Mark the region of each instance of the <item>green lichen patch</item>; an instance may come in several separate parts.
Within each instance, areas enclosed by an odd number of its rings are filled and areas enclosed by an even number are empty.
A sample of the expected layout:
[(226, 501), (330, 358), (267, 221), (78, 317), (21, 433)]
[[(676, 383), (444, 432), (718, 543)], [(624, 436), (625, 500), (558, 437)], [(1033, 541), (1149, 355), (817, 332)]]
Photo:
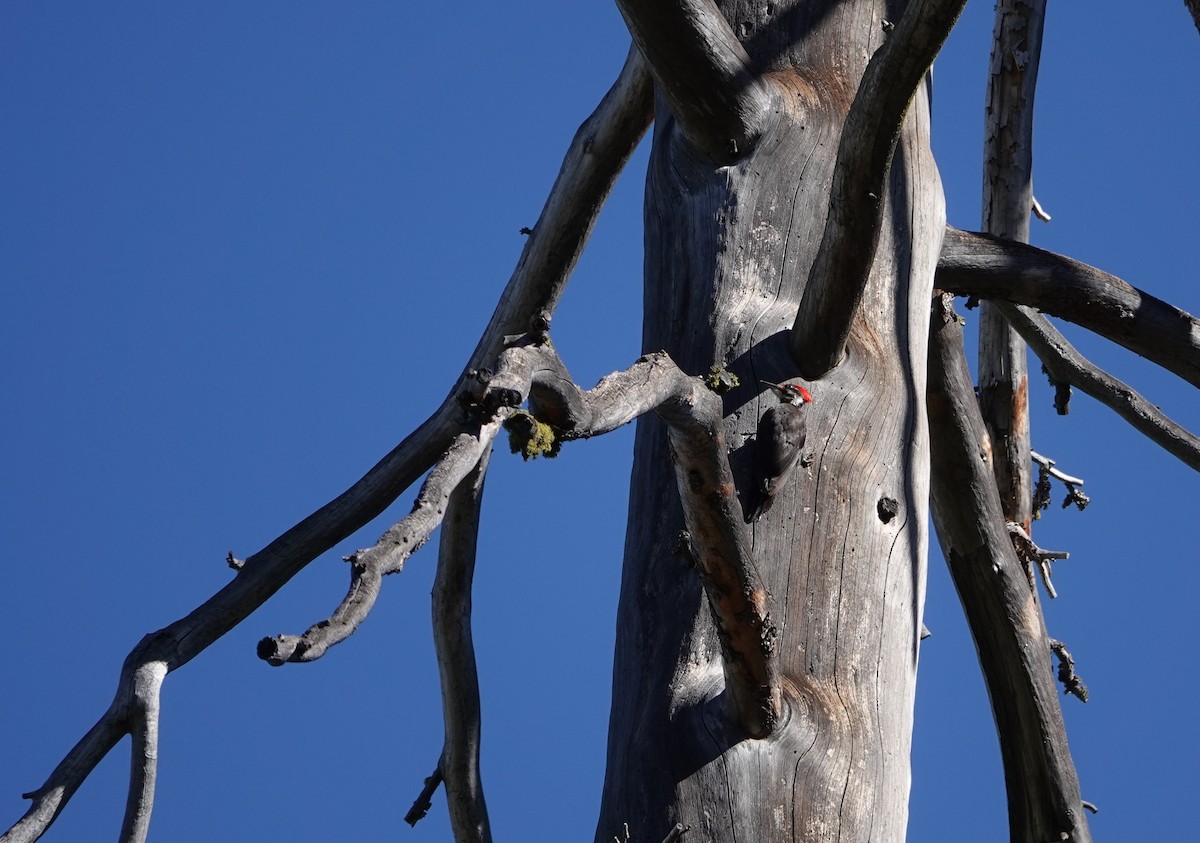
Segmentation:
[(725, 394), (740, 385), (740, 379), (733, 373), (718, 365), (713, 365), (708, 374), (703, 377), (704, 384), (712, 391), (718, 394)]
[(519, 453), (525, 461), (539, 457), (553, 458), (557, 456), (561, 448), (561, 441), (551, 426), (540, 421), (524, 410), (513, 413), (504, 423), (504, 427), (508, 433), (510, 451), (515, 454)]

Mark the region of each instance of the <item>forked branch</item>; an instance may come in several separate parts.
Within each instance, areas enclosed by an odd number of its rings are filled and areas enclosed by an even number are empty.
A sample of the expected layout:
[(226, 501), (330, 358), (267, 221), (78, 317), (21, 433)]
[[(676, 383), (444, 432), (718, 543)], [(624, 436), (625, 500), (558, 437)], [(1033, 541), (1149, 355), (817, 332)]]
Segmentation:
[(791, 355), (804, 379), (817, 380), (839, 363), (874, 260), (882, 225), (883, 200), (890, 163), (908, 107), (964, 6), (966, 0), (912, 0), (891, 33), (870, 60), (845, 121), (836, 160), (828, 214), (821, 241), (789, 339)]
[(770, 110), (771, 93), (763, 81), (752, 73), (749, 56), (713, 0), (617, 0), (634, 40), (645, 56), (683, 134), (710, 160), (726, 164), (750, 151)]
[[(187, 663), (261, 606), (307, 564), (381, 513), (435, 461), (454, 437), (462, 409), (449, 397), (436, 412), (349, 489), (238, 565), (236, 578), (187, 616), (145, 638), (129, 655), (119, 678), (117, 696), (107, 711), (66, 756), (41, 787), (26, 796), (34, 801), (25, 816), (0, 838), (0, 843), (25, 843), (41, 836), (96, 765), (122, 737), (137, 727), (129, 712), (138, 675), (161, 664), (167, 673)], [(633, 48), (616, 83), (574, 138), (541, 216), (467, 369), (477, 368), (500, 352), (505, 335), (524, 331), (536, 313), (552, 313), (611, 186), (651, 120), (652, 85), (641, 57)], [(137, 790), (135, 820), (125, 822), (137, 832), (149, 818), (153, 779), (137, 780), (136, 770), (130, 784)], [(151, 751), (153, 736), (147, 732), (140, 746)]]
[(343, 641), (353, 633), (372, 610), (381, 590), (383, 576), (401, 571), (408, 558), (424, 545), (434, 530), (440, 525), (451, 494), (485, 456), (512, 408), (502, 407), (482, 423), (470, 422), (457, 434), (441, 460), (434, 466), (422, 487), (411, 513), (388, 529), (372, 547), (360, 550), (346, 558), (351, 570), (351, 583), (347, 595), (330, 617), (315, 624), (301, 635), (280, 635), (262, 639), (258, 645), (258, 656), (276, 667), (287, 662), (308, 662), (321, 657), (331, 647)]
[(1009, 536), (984, 443), (986, 434), (963, 351), (961, 328), (947, 296), (935, 300), (930, 338), (928, 402), (931, 449), (932, 511), (938, 537), (978, 650), (998, 729), (1008, 794), (1010, 837), (1013, 841), (1066, 840), (1088, 843), (1090, 838), (1050, 663), (1050, 647), (1041, 611)]
[(685, 375), (664, 352), (645, 356), (626, 371), (609, 375), (586, 394), (573, 385), (558, 361), (544, 349), (513, 349), (542, 357), (538, 412), (562, 425), (568, 438), (583, 438), (612, 430), (653, 409), (668, 425), (676, 475), (691, 544), (722, 642), (725, 678), (737, 721), (751, 737), (766, 737), (775, 729), (782, 708), (774, 647), (776, 632), (770, 621), (765, 590), (753, 562), (748, 533), (742, 519), (724, 444), (721, 400), (697, 378)]
[(748, 533), (741, 516), (724, 444), (721, 400), (698, 379), (684, 374), (665, 353), (648, 354), (627, 370), (607, 376), (585, 394), (574, 385), (556, 357), (543, 348), (520, 348), (512, 351), (541, 357), (538, 412), (562, 426), (568, 438), (583, 438), (612, 430), (653, 409), (668, 425), (677, 481), (692, 549), (721, 636), (726, 686), (732, 698), (735, 718), (751, 737), (766, 737), (775, 729), (781, 709), (780, 685), (774, 647), (776, 632), (770, 621), (765, 590), (753, 562)]

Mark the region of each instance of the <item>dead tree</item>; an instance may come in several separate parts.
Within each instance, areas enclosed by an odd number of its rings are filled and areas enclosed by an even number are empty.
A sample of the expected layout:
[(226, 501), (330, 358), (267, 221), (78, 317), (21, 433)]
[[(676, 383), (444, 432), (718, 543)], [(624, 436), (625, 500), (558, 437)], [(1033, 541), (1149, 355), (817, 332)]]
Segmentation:
[[(1076, 695), (1087, 696), (1065, 648), (1047, 635), (1035, 580), (1059, 554), (1039, 548), (1030, 532), (1034, 501), (1023, 340), (1036, 352), (1063, 397), (1072, 386), (1104, 402), (1186, 464), (1200, 469), (1200, 441), (1073, 349), (1043, 314), (1059, 316), (1118, 342), (1194, 384), (1200, 384), (1200, 323), (1108, 273), (1025, 244), (1032, 198), (1030, 125), (1043, 3), (998, 3), (984, 233), (947, 226), (940, 179), (930, 148), (929, 69), (965, 0), (735, 2), (618, 0), (634, 42), (617, 82), (578, 134), (491, 322), (443, 404), (352, 487), (254, 554), (228, 560), (235, 573), (226, 586), (179, 621), (146, 636), (127, 657), (111, 707), (29, 797), (32, 807), (0, 841), (37, 840), (101, 759), (126, 735), (132, 736), (133, 763), (122, 840), (146, 840), (156, 784), (162, 683), (265, 602), (302, 568), (378, 515), (427, 472), (411, 513), (347, 559), (351, 586), (337, 609), (302, 632), (263, 638), (257, 655), (272, 666), (314, 661), (350, 636), (374, 606), (385, 581), (442, 526), (434, 600), (446, 738), (411, 820), (422, 817), (433, 789), (444, 785), (457, 840), (492, 839), (478, 768), (480, 710), (471, 631), (471, 591), (482, 484), (495, 437), (511, 436), (531, 458), (638, 420), (628, 535), (622, 580), (607, 774), (596, 840), (902, 840), (906, 828), (910, 746), (930, 514), (969, 619), (993, 703), (1004, 758), (1012, 840), (1091, 840), (1054, 675)], [(550, 339), (552, 314), (609, 189), (642, 134), (654, 124), (647, 188), (644, 354), (588, 391), (576, 385)], [(772, 400), (762, 382), (804, 382), (814, 396), (802, 465), (761, 522), (746, 524), (757, 421)], [(978, 400), (965, 361), (954, 295), (988, 301)], [(1078, 482), (1057, 472), (1079, 501)]]

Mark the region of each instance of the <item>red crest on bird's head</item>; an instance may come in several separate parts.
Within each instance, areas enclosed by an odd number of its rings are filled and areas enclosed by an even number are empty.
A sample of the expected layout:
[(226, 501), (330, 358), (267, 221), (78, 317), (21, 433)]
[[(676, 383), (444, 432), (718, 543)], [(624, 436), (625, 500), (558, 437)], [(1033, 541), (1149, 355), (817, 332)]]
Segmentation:
[(809, 391), (804, 387), (797, 384), (778, 384), (763, 380), (762, 383), (771, 386), (779, 392), (782, 399), (786, 402), (799, 405), (805, 403), (812, 403), (813, 399)]
[(799, 395), (805, 403), (812, 403), (813, 399), (809, 391), (802, 386), (792, 384), (788, 384), (784, 386), (786, 389)]

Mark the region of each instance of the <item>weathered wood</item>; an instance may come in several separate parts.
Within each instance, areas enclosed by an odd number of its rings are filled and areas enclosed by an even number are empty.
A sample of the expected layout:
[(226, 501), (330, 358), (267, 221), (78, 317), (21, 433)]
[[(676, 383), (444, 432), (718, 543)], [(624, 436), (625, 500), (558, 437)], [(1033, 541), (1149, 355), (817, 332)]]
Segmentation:
[(481, 716), (479, 687), (472, 632), (472, 593), (481, 504), (490, 451), (485, 451), (475, 468), (451, 494), (442, 528), (437, 570), (432, 593), (432, 618), (442, 695), (445, 737), (438, 768), (444, 782), (448, 809), (456, 843), (490, 843), (492, 837), (480, 771)]
[(729, 163), (752, 149), (771, 107), (772, 95), (764, 81), (752, 72), (749, 56), (713, 0), (616, 0), (635, 41), (653, 70), (660, 92), (666, 97), (682, 134), (710, 161)]
[(995, 717), (1004, 767), (1010, 819), (1010, 839), (1015, 843), (1064, 840), (1085, 843), (1091, 839), (1068, 744), (1050, 658), (1050, 645), (1037, 597), (1010, 541), (991, 465), (992, 457), (963, 351), (961, 327), (948, 301), (940, 300), (934, 306), (930, 338), (928, 405), (931, 442), (932, 509), (942, 553), (948, 564), (978, 650)]
[[(928, 111), (921, 93), (905, 122), (884, 195), (880, 246), (849, 339), (848, 359), (811, 387), (814, 403), (808, 407), (810, 460), (753, 530), (753, 558), (763, 578), (782, 671), (784, 718), (770, 740), (751, 740), (734, 721), (725, 689), (719, 637), (688, 556), (678, 548), (684, 526), (664, 424), (646, 416), (638, 424), (619, 618), (606, 784), (596, 839), (608, 843), (628, 824), (631, 840), (660, 840), (678, 823), (688, 827), (686, 841), (902, 840), (906, 827), (913, 697), (926, 547), (927, 451), (923, 402), (928, 304), (944, 218), (940, 182), (928, 148)], [(719, 4), (738, 31), (753, 63), (789, 94), (751, 153), (731, 166), (713, 167), (689, 149), (664, 101), (659, 104), (647, 186), (644, 350), (665, 349), (686, 372), (702, 373), (719, 364), (736, 373), (743, 385), (726, 394), (724, 431), (739, 492), (748, 491), (757, 418), (767, 406), (754, 383), (795, 378), (786, 335), (798, 308), (823, 231), (836, 149), (850, 100), (869, 57), (884, 38), (884, 3), (860, 1), (836, 4), (800, 2)]]
[(1041, 315), (1021, 306), (1004, 303), (997, 306), (1004, 308), (1006, 318), (1022, 335), (1042, 361), (1051, 379), (1056, 383), (1074, 386), (1109, 407), (1150, 439), (1194, 469), (1200, 470), (1200, 438), (1172, 420), (1156, 406), (1128, 385), (1090, 363)]
[(827, 214), (819, 248), (789, 338), (793, 359), (801, 376), (811, 379), (823, 377), (844, 356), (849, 332), (875, 260), (883, 219), (883, 197), (892, 156), (909, 105), (918, 89), (926, 83), (929, 68), (965, 4), (965, 0), (919, 0), (906, 4), (898, 22), (880, 21), (887, 38), (873, 54), (854, 95), (838, 145)]
[[(188, 615), (145, 637), (124, 662), (113, 704), (65, 756), (40, 788), (28, 795), (33, 801), (25, 815), (0, 837), (2, 843), (25, 843), (41, 836), (96, 765), (130, 729), (127, 704), (141, 669), (160, 661), (170, 671), (183, 666), (263, 604), (307, 564), (378, 515), (425, 472), (446, 447), (457, 429), (461, 411), (456, 401), (457, 385), (437, 410), (349, 489), (279, 536), (259, 552), (237, 563), (238, 576)], [(500, 350), (505, 336), (524, 331), (535, 313), (553, 311), (612, 185), (650, 122), (650, 77), (637, 51), (632, 49), (617, 81), (576, 134), (535, 229), (481, 339), (464, 372), (482, 365)]]
[[(996, 7), (985, 116), (982, 228), (990, 234), (1025, 243), (1029, 238), (1029, 223), (1033, 205), (1032, 178), (1033, 111), (1046, 2), (1042, 0), (998, 0)], [(1029, 386), (1027, 353), (1024, 341), (991, 304), (984, 301), (979, 313), (979, 403), (995, 455), (993, 465), (1006, 519), (1020, 524), (1027, 532), (1032, 526), (1032, 472), (1028, 399)]]
[(935, 282), (939, 288), (960, 295), (1005, 301), (1026, 306), (1071, 321), (1117, 343), (1164, 368), (1196, 386), (1200, 386), (1200, 319), (1094, 267), (1029, 245), (948, 227), (943, 245)]

